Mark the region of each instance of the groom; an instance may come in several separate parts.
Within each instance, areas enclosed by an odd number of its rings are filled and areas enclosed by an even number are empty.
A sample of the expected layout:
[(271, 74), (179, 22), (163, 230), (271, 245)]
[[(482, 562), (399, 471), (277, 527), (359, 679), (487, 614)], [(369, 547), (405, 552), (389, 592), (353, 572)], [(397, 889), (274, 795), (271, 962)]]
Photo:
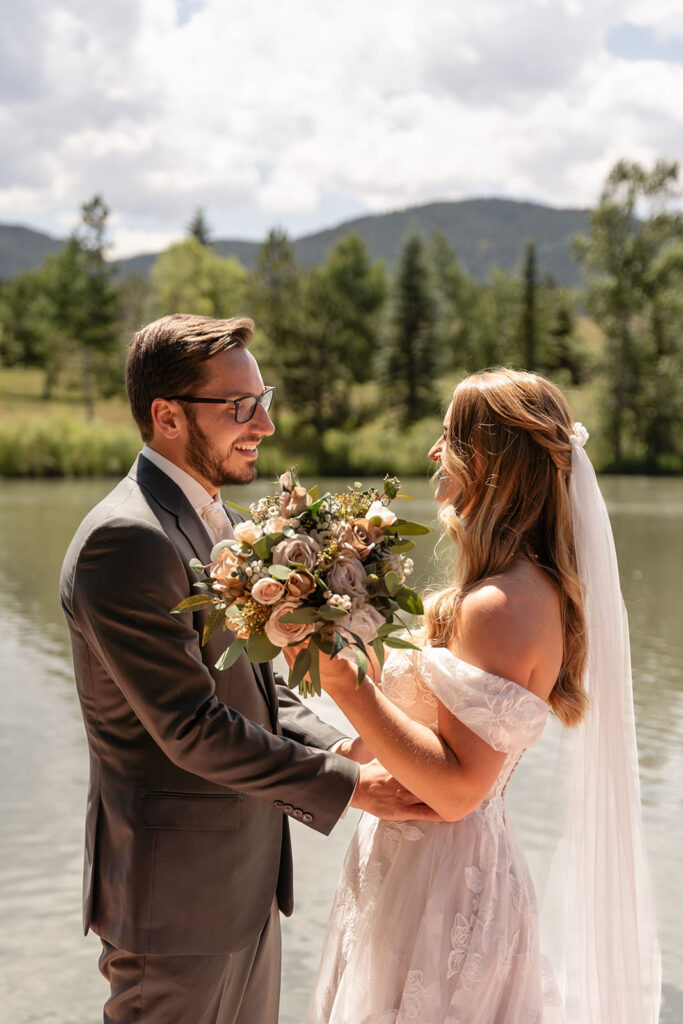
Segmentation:
[(248, 319), (223, 320), (176, 314), (154, 322), (133, 336), (127, 363), (127, 392), (145, 446), (126, 478), (83, 520), (65, 557), (60, 596), (71, 633), (75, 673), (90, 753), (84, 882), (84, 925), (102, 937), (100, 969), (112, 988), (103, 1019), (112, 1024), (275, 1024), (278, 1014), (280, 971), (279, 911), (292, 913), (292, 868), (288, 817), (328, 835), (349, 804), (385, 818), (403, 819), (433, 816), (376, 763), (354, 763), (355, 743), (320, 720), (290, 692), (268, 664), (252, 665), (243, 656), (226, 672), (212, 667), (231, 637), (216, 633), (204, 648), (200, 646), (206, 613), (174, 615), (168, 611), (193, 591), (192, 557), (208, 564), (213, 543), (230, 533), (235, 518), (218, 499), (219, 487), (253, 481), (261, 440), (275, 431), (268, 413), (274, 389), (264, 387), (256, 361), (248, 350), (254, 324)]

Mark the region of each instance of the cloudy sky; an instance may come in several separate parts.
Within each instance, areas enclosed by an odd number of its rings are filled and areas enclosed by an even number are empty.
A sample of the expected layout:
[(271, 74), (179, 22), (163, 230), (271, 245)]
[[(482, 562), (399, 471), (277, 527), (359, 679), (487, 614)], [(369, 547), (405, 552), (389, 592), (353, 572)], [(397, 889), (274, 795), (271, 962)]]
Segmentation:
[(557, 206), (592, 206), (608, 169), (621, 155), (649, 163), (659, 156), (683, 159), (683, 20), (678, 0), (272, 0), (5, 0), (0, 41), (0, 223), (20, 223), (63, 236), (74, 226), (80, 204), (98, 191), (112, 209), (111, 232), (115, 255), (159, 249), (182, 234), (194, 210), (202, 205), (215, 236), (259, 239), (276, 223), (297, 236), (356, 216), (434, 200), (493, 195), (536, 200)]

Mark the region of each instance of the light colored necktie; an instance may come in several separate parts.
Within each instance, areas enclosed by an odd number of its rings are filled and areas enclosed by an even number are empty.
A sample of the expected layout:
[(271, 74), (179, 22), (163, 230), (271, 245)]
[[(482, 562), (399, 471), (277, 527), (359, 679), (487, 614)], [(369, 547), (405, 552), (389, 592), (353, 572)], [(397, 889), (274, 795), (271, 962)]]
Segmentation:
[(222, 502), (219, 500), (207, 503), (196, 510), (201, 519), (206, 523), (215, 542), (226, 539), (232, 539), (234, 535), (230, 521), (226, 513)]

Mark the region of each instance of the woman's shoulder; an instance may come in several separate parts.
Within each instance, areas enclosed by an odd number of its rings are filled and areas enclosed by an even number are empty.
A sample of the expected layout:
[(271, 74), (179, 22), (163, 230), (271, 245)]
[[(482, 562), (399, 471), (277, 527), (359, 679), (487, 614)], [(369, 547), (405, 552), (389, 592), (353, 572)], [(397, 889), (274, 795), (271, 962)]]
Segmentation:
[(563, 635), (559, 595), (553, 583), (541, 569), (525, 559), (518, 561), (504, 572), (481, 582), (466, 595), (462, 601), (458, 634), (453, 653), (493, 674), (509, 679), (533, 690), (546, 699), (558, 674), (562, 659)]

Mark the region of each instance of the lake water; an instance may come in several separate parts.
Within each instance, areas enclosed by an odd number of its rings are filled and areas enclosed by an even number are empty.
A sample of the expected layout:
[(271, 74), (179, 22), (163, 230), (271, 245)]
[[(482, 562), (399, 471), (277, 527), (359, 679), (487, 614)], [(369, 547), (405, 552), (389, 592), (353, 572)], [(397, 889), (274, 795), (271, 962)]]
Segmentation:
[[(97, 970), (98, 938), (80, 934), (80, 896), (83, 823), (87, 774), (87, 751), (71, 667), (69, 642), (56, 594), (62, 555), (81, 516), (113, 486), (110, 481), (4, 481), (0, 481), (0, 675), (2, 682), (2, 724), (0, 742), (0, 1022), (10, 1024), (97, 1024), (107, 992)], [(613, 522), (631, 628), (635, 696), (645, 820), (664, 961), (664, 1005), (660, 1024), (683, 1022), (683, 813), (683, 639), (681, 628), (683, 529), (683, 480), (609, 478), (601, 481)], [(341, 860), (357, 818), (352, 811), (328, 839), (303, 826), (294, 826), (297, 907), (293, 918), (282, 922), (284, 945), (281, 1024), (301, 1024)], [(530, 845), (541, 824), (533, 809), (541, 804), (526, 788), (523, 765), (509, 790), (509, 802)], [(409, 515), (426, 523), (434, 511), (426, 481), (406, 481), (403, 488), (415, 496)], [(438, 576), (439, 569), (432, 557), (435, 537), (422, 538), (415, 555), (421, 583)], [(242, 505), (267, 488), (259, 483), (232, 495)], [(319, 713), (338, 722), (337, 710), (323, 697)]]

